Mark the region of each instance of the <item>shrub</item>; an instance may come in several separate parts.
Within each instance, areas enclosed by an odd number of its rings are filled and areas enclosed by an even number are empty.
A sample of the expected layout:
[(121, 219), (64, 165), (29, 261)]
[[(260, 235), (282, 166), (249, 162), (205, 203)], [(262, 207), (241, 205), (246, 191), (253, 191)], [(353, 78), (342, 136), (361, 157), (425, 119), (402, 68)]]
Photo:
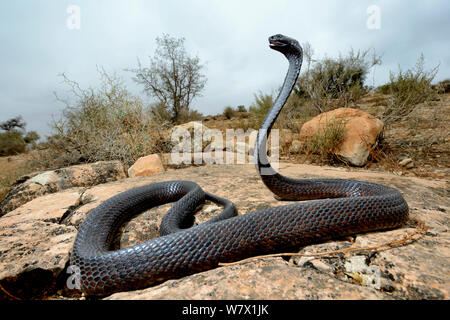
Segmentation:
[(81, 89), (78, 83), (70, 80), (63, 74), (64, 82), (69, 85), (73, 94), (76, 98), (74, 102), (62, 99), (57, 96), (58, 100), (64, 102), (66, 106), (60, 120), (54, 120), (52, 125), (53, 135), (47, 138), (49, 148), (42, 161), (47, 161), (49, 167), (70, 165), (85, 162), (93, 162), (103, 160), (120, 160), (126, 165), (132, 164), (137, 158), (151, 153), (167, 151), (171, 146), (164, 136), (163, 127), (152, 119), (151, 112), (145, 108), (142, 101), (130, 93), (123, 85), (122, 80), (115, 75), (110, 76), (102, 68), (99, 72), (101, 80), (101, 85), (99, 89)]
[(0, 129), (5, 131), (4, 133), (0, 133), (0, 156), (14, 155), (25, 152), (28, 147), (32, 148), (36, 147), (36, 141), (40, 139), (39, 135), (34, 131), (25, 132), (26, 123), (23, 120), (21, 116), (19, 115), (0, 124)]
[(237, 111), (240, 112), (247, 112), (247, 111), (244, 105), (240, 105), (238, 106), (237, 107)]
[(235, 112), (231, 106), (226, 106), (228, 107), (225, 107), (223, 114), (227, 119), (231, 119), (234, 116)]
[(387, 106), (381, 117), (384, 122), (387, 125), (409, 115), (414, 109), (417, 104), (430, 100), (436, 93), (431, 84), (438, 70), (438, 66), (428, 71), (424, 71), (424, 56), (422, 54), (417, 61), (415, 67), (404, 72), (400, 68), (397, 74), (390, 72), (390, 82), (378, 88), (379, 92), (391, 95), (387, 102)]
[(295, 88), (295, 93), (300, 97), (310, 99), (313, 105), (320, 113), (328, 111), (338, 107), (346, 107), (353, 103), (357, 102), (367, 91), (365, 84), (366, 77), (370, 69), (381, 62), (380, 58), (374, 54), (371, 59), (369, 56), (369, 50), (355, 52), (351, 50), (348, 55), (344, 57), (340, 55), (337, 59), (327, 58), (316, 61), (312, 59), (313, 52), (309, 44), (304, 44), (304, 49), (306, 61), (306, 71), (299, 79)]
[(204, 118), (203, 114), (193, 109), (188, 109), (182, 108), (179, 115), (179, 119), (177, 123), (180, 124), (193, 121), (199, 121), (203, 119)]
[(327, 161), (336, 157), (335, 153), (336, 149), (343, 140), (345, 131), (345, 121), (339, 120), (335, 120), (328, 123), (324, 126), (322, 130), (318, 130), (311, 139), (307, 140), (306, 147), (307, 153), (318, 154), (321, 160)]
[(450, 93), (450, 79), (446, 79), (442, 81), (441, 81), (435, 85), (437, 91), (442, 94), (443, 93)]
[(6, 156), (19, 154), (25, 152), (26, 148), (26, 142), (25, 142), (21, 132), (15, 131), (8, 131), (4, 133), (0, 133), (0, 156)]

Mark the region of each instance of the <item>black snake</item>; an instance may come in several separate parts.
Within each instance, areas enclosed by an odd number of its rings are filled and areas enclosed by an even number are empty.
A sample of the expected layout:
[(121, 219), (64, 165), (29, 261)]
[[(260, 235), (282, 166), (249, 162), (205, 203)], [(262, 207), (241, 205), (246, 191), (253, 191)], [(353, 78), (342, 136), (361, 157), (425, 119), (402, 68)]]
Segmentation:
[[(172, 278), (177, 278), (217, 267), (220, 262), (231, 262), (255, 255), (284, 251), (315, 242), (358, 233), (397, 227), (404, 223), (408, 217), (408, 206), (399, 191), (389, 187), (372, 183), (342, 179), (292, 179), (275, 172), (268, 162), (266, 141), (271, 128), (294, 86), (301, 68), (302, 58), (302, 48), (296, 40), (282, 35), (276, 35), (269, 38), (270, 47), (284, 54), (289, 62), (289, 69), (282, 88), (274, 104), (263, 123), (257, 137), (255, 149), (255, 162), (259, 175), (266, 186), (280, 198), (291, 200), (319, 199), (319, 200), (274, 207), (238, 216), (232, 203), (203, 191), (196, 183), (187, 181), (171, 181), (152, 184), (132, 189), (110, 198), (91, 211), (80, 228), (75, 241), (71, 257), (71, 264), (79, 267), (81, 290), (88, 295), (106, 295), (114, 292), (138, 289)], [(113, 250), (112, 245), (115, 235), (123, 223), (140, 212), (168, 202), (175, 202), (163, 220), (161, 226), (161, 237), (120, 250)], [(218, 216), (209, 221), (191, 228), (195, 209), (204, 202), (205, 198), (222, 204), (225, 210)]]

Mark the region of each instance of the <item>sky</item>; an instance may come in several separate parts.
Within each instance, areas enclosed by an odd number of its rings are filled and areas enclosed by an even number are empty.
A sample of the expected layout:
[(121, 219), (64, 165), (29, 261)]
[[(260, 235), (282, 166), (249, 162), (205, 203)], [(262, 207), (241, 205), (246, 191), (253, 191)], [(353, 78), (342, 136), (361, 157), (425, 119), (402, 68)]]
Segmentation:
[(95, 87), (99, 84), (98, 65), (110, 73), (117, 73), (132, 93), (141, 96), (147, 103), (152, 101), (132, 79), (133, 74), (124, 70), (137, 67), (137, 58), (146, 66), (156, 50), (156, 38), (164, 33), (176, 38), (185, 37), (185, 49), (190, 55), (199, 57), (207, 82), (202, 95), (192, 102), (191, 107), (206, 115), (221, 113), (225, 106), (250, 105), (256, 93), (277, 90), (283, 81), (288, 63), (281, 54), (269, 49), (267, 39), (270, 35), (281, 33), (296, 39), (301, 43), (309, 42), (317, 59), (347, 54), (351, 50), (373, 50), (382, 57), (382, 64), (374, 69), (368, 77), (367, 84), (377, 86), (389, 81), (389, 71), (405, 70), (414, 66), (420, 54), (424, 53), (426, 70), (440, 65), (434, 83), (450, 77), (450, 52), (449, 48), (450, 14), (450, 0), (415, 1), (399, 0), (292, 1), (286, 0), (183, 0), (18, 0), (0, 2), (0, 123), (20, 114), (27, 124), (26, 129), (37, 131), (43, 138), (51, 134), (50, 123), (53, 117), (58, 119), (64, 107), (56, 98), (54, 93), (67, 98), (68, 87), (62, 83), (61, 73), (78, 82), (82, 88)]

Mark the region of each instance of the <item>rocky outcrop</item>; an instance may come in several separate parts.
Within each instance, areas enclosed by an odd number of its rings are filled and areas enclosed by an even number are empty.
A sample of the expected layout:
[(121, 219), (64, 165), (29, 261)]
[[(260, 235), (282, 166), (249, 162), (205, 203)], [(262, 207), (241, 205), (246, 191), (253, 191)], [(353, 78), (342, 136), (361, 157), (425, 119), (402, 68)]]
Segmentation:
[(158, 154), (154, 154), (139, 158), (128, 170), (128, 176), (131, 177), (143, 176), (147, 176), (159, 173), (164, 172), (164, 168), (160, 158)]
[(81, 188), (74, 188), (54, 194), (45, 195), (31, 201), (0, 218), (0, 285), (11, 295), (7, 297), (5, 292), (0, 291), (0, 299), (17, 297), (23, 299), (40, 298), (55, 293), (57, 288), (65, 286), (59, 282), (65, 280), (64, 271), (69, 260), (69, 256), (77, 231), (75, 227), (61, 223), (64, 216), (73, 208), (80, 204)]
[[(450, 250), (447, 244), (450, 240), (448, 210), (450, 204), (447, 195), (447, 181), (436, 181), (371, 172), (359, 169), (350, 170), (304, 165), (281, 163), (280, 171), (290, 177), (305, 178), (331, 177), (338, 178), (351, 178), (385, 184), (400, 189), (410, 207), (410, 220), (404, 227), (394, 230), (361, 234), (349, 239), (340, 239), (301, 248), (300, 255), (346, 248), (372, 247), (404, 237), (406, 233), (415, 232), (417, 221), (424, 221), (428, 229), (422, 238), (389, 248), (353, 251), (320, 257), (265, 258), (230, 266), (225, 266), (179, 279), (174, 279), (143, 290), (118, 293), (111, 295), (106, 299), (449, 299), (448, 281)], [(286, 201), (277, 201), (265, 187), (251, 165), (208, 165), (168, 171), (154, 176), (131, 178), (85, 188), (73, 188), (34, 199), (0, 218), (0, 284), (9, 294), (0, 292), (3, 298), (79, 298), (74, 291), (68, 290), (68, 264), (70, 252), (78, 228), (91, 210), (107, 199), (123, 191), (150, 183), (182, 178), (197, 182), (204, 190), (232, 200), (242, 214), (267, 207), (293, 203)], [(126, 247), (157, 237), (159, 233), (159, 222), (171, 204), (146, 211), (126, 224), (120, 239), (120, 247)], [(204, 222), (221, 211), (216, 205), (208, 203), (196, 216), (197, 223)]]
[(0, 204), (0, 217), (10, 211), (33, 199), (46, 194), (60, 191), (74, 187), (85, 187), (117, 180), (125, 178), (126, 174), (123, 166), (120, 161), (101, 161), (97, 163), (77, 165), (68, 167), (44, 172), (38, 172), (28, 175), (23, 176), (16, 181), (14, 187)]
[(336, 147), (335, 154), (350, 164), (357, 166), (362, 166), (366, 164), (370, 153), (377, 141), (378, 137), (382, 131), (384, 125), (382, 121), (371, 115), (361, 110), (349, 108), (339, 108), (334, 110), (320, 114), (304, 124), (301, 129), (300, 136), (301, 140), (306, 140), (310, 139), (317, 133), (326, 130), (327, 126), (338, 121), (342, 123), (344, 127), (344, 136), (343, 141)]

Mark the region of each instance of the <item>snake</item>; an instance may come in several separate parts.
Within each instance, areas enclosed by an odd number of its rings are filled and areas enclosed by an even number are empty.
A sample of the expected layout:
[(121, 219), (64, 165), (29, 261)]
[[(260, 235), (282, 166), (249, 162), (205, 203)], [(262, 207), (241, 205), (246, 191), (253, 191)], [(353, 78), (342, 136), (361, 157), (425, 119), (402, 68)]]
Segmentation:
[[(295, 201), (284, 205), (267, 208), (239, 215), (231, 201), (206, 192), (195, 182), (181, 180), (158, 182), (130, 189), (105, 200), (90, 212), (79, 228), (70, 257), (70, 264), (77, 267), (80, 290), (87, 296), (106, 296), (116, 292), (142, 289), (171, 279), (175, 279), (219, 267), (220, 263), (232, 262), (254, 256), (297, 249), (306, 245), (363, 233), (398, 228), (408, 220), (408, 206), (399, 190), (387, 186), (358, 180), (327, 178), (313, 179), (294, 179), (282, 175), (271, 166), (267, 153), (267, 138), (275, 121), (286, 102), (299, 76), (303, 55), (302, 48), (297, 40), (280, 34), (269, 37), (269, 47), (283, 54), (288, 59), (289, 67), (281, 89), (258, 131), (255, 144), (254, 159), (257, 171), (263, 183), (278, 199)], [(114, 242), (122, 226), (138, 214), (165, 203), (174, 203), (161, 222), (159, 237), (124, 248), (117, 248)], [(195, 212), (207, 199), (223, 207), (223, 212), (207, 221), (193, 226)]]

